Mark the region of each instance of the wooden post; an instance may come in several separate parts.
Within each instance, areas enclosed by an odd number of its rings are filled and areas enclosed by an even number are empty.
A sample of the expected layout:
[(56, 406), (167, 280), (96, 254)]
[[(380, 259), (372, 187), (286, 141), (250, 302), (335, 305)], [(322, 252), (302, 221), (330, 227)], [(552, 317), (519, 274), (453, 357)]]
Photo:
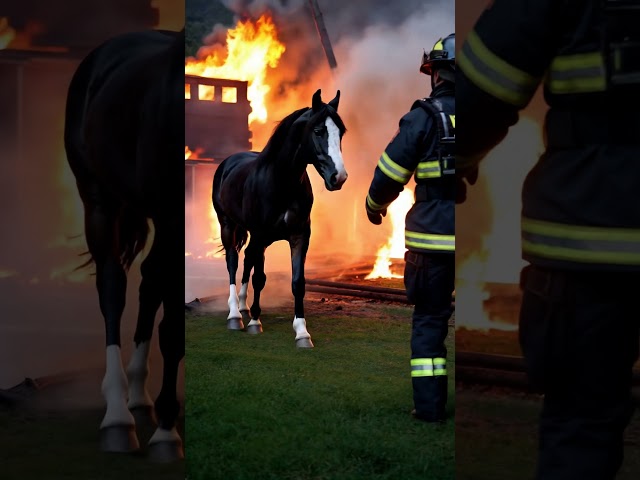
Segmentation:
[(321, 12), (317, 0), (309, 0), (317, 29), (320, 36), (321, 42), (329, 63), (330, 69), (337, 69), (337, 62), (335, 58)]

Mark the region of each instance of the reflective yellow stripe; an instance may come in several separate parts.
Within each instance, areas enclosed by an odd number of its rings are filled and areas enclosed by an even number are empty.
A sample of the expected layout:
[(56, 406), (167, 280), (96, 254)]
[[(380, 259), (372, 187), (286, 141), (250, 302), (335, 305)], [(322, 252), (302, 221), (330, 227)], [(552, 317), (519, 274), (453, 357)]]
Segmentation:
[(417, 377), (434, 376), (434, 370), (433, 359), (429, 358), (419, 358), (415, 359), (411, 359), (411, 377)]
[(419, 163), (416, 173), (416, 177), (419, 179), (432, 178), (436, 178), (441, 176), (441, 169), (439, 161), (435, 160), (436, 161), (428, 161)]
[(551, 259), (593, 264), (592, 263), (626, 265), (640, 265), (640, 229), (627, 229), (570, 225), (523, 218), (522, 223), (522, 248), (524, 253)]
[(455, 235), (429, 234), (407, 231), (406, 229), (405, 234), (405, 245), (419, 249), (427, 250), (450, 251), (455, 251)]
[(449, 117), (453, 127), (455, 128), (455, 115), (449, 115)]
[(442, 358), (418, 358), (414, 359), (411, 359), (411, 377), (422, 377), (443, 376), (447, 375), (446, 366), (446, 359)]
[(604, 91), (606, 87), (605, 71), (604, 60), (600, 52), (593, 52), (570, 55), (558, 56), (552, 61), (547, 78), (546, 83), (551, 93), (558, 94), (565, 94), (595, 92)]
[(433, 359), (434, 369), (434, 376), (440, 376), (447, 375), (446, 364), (446, 359), (444, 358), (435, 358)]
[(443, 50), (443, 43), (440, 39), (434, 46), (433, 50), (435, 51), (439, 50)]
[(389, 206), (389, 204), (383, 205), (381, 205), (377, 203), (371, 198), (369, 194), (368, 193), (366, 201), (368, 205), (371, 210), (375, 211), (379, 211), (383, 210)]
[(412, 172), (397, 164), (384, 152), (380, 158), (378, 166), (383, 173), (390, 178), (395, 181), (404, 185), (407, 184), (412, 175)]
[(510, 64), (492, 52), (482, 41), (476, 32), (471, 31), (459, 55), (458, 64), (460, 68), (474, 84), (489, 94), (505, 102), (518, 107), (526, 106), (535, 93), (540, 79)]

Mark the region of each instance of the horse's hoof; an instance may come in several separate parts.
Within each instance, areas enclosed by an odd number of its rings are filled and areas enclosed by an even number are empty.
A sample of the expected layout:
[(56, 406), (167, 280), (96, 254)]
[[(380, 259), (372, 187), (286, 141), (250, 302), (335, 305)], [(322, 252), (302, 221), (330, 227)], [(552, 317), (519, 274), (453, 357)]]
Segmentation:
[(227, 320), (227, 329), (231, 330), (238, 331), (244, 330), (244, 326), (243, 322), (241, 318), (232, 318)]
[(314, 348), (314, 346), (311, 340), (311, 338), (301, 338), (296, 340), (296, 347), (299, 348)]
[(138, 406), (129, 409), (134, 418), (137, 426), (150, 426), (155, 427), (157, 422), (155, 417), (154, 408), (151, 406)]
[(148, 444), (148, 449), (149, 457), (152, 461), (160, 463), (168, 463), (180, 460), (184, 458), (184, 454), (182, 442), (177, 440), (175, 441), (162, 441)]
[(126, 453), (135, 452), (140, 448), (134, 425), (114, 425), (116, 426), (105, 427), (100, 430), (100, 437), (101, 450), (105, 452)]
[(254, 325), (248, 325), (246, 328), (247, 333), (252, 334), (258, 334), (263, 333), (263, 329), (261, 324), (256, 324)]

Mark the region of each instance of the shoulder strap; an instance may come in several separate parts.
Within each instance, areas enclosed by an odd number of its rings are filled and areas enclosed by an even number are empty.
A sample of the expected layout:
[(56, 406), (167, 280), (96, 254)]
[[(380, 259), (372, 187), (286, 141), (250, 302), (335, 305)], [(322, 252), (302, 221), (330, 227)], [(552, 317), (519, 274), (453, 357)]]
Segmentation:
[(435, 119), (439, 134), (439, 140), (446, 140), (450, 143), (455, 140), (455, 124), (452, 118), (445, 113), (444, 114), (442, 103), (436, 98), (427, 97), (418, 100), (413, 103), (411, 110), (418, 108), (422, 108)]

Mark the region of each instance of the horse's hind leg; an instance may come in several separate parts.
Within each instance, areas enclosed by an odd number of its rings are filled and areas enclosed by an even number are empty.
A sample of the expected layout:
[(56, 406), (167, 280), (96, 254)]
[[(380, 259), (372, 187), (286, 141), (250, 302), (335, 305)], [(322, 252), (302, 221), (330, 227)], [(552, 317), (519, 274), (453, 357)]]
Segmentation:
[(294, 296), (295, 305), (294, 309), (295, 315), (293, 322), (293, 328), (296, 333), (295, 341), (298, 348), (314, 348), (311, 337), (307, 330), (304, 314), (305, 278), (304, 271), (306, 256), (308, 250), (310, 237), (310, 227), (308, 224), (302, 234), (294, 235), (289, 239), (291, 250), (292, 272), (292, 292)]
[(142, 263), (141, 268), (142, 279), (139, 290), (139, 309), (136, 330), (134, 336), (134, 350), (127, 368), (127, 375), (129, 382), (129, 397), (128, 408), (132, 411), (141, 413), (145, 416), (151, 416), (153, 409), (153, 402), (147, 389), (147, 380), (149, 372), (149, 353), (155, 318), (162, 301), (161, 289), (162, 259), (158, 242), (154, 242), (148, 255)]
[(252, 283), (254, 290), (254, 297), (250, 312), (251, 319), (247, 326), (247, 332), (253, 334), (259, 334), (263, 331), (261, 322), (259, 318), (261, 313), (260, 300), (261, 293), (266, 283), (266, 276), (264, 272), (264, 265), (265, 259), (264, 257), (265, 247), (252, 237), (250, 242), (245, 251), (245, 268), (243, 274), (241, 293), (243, 288), (247, 287), (252, 266), (255, 269), (252, 278)]
[(149, 454), (156, 461), (169, 461), (184, 458), (181, 438), (176, 428), (176, 423), (180, 408), (177, 396), (177, 381), (179, 365), (185, 353), (185, 326), (182, 300), (179, 290), (175, 288), (174, 272), (182, 266), (176, 259), (182, 260), (175, 254), (183, 250), (182, 239), (178, 240), (176, 233), (179, 229), (156, 223), (156, 233), (154, 241), (154, 246), (162, 264), (162, 273), (158, 276), (163, 305), (164, 314), (159, 326), (159, 344), (163, 359), (163, 373), (161, 390), (155, 402), (155, 409), (158, 420), (158, 427), (149, 441)]
[(121, 317), (124, 309), (127, 280), (126, 273), (121, 263), (118, 252), (117, 220), (118, 216), (116, 211), (104, 208), (104, 203), (85, 203), (85, 231), (88, 247), (96, 266), (96, 279), (100, 308), (105, 321), (106, 339), (106, 370), (102, 385), (102, 391), (107, 404), (106, 412), (101, 424), (101, 447), (103, 451), (126, 452), (139, 449), (139, 445), (135, 431), (135, 421), (127, 406), (127, 380), (121, 359), (120, 328)]
[[(239, 253), (236, 247), (236, 236), (239, 232), (237, 226), (227, 223), (221, 224), (221, 238), (225, 251), (227, 269), (229, 275), (230, 293), (228, 301), (229, 313), (227, 320), (227, 328), (231, 330), (243, 330), (244, 326), (240, 309), (240, 300), (236, 288), (236, 277), (239, 259)], [(245, 307), (246, 305), (246, 289), (245, 291)]]

